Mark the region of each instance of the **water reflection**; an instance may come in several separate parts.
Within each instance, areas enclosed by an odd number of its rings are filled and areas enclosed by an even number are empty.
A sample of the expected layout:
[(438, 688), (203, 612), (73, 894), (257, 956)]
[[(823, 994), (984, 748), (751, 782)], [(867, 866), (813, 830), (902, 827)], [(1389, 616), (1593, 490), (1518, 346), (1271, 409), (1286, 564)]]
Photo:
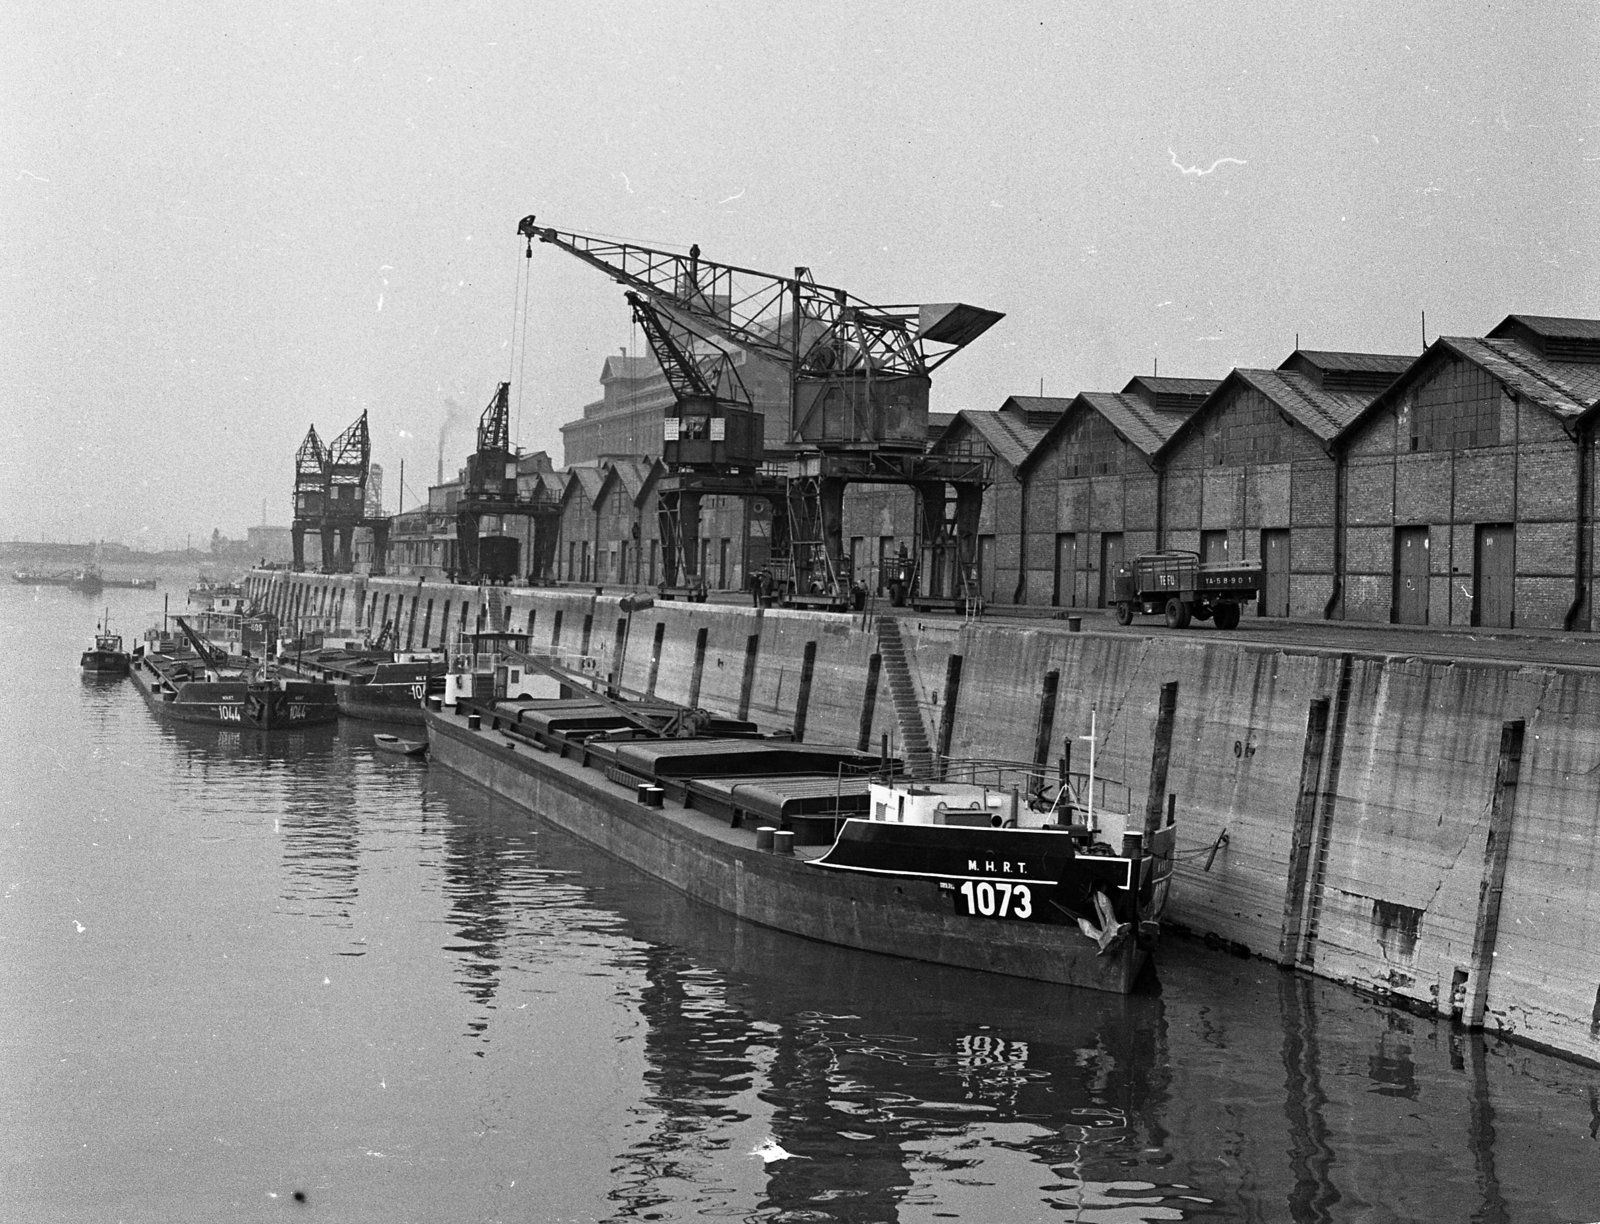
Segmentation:
[[(1549, 1079), (1531, 1094), (1543, 1100), (1573, 1067), (1357, 1000), (1329, 985), (1176, 941), (1167, 949), (1159, 991), (1123, 999), (844, 952), (745, 925), (685, 902), (539, 822), (519, 852), (558, 876), (564, 902), (615, 913), (642, 949), (615, 955), (613, 967), (643, 975), (631, 1004), (646, 1025), (644, 1087), (613, 1169), (611, 1220), (731, 1214), (751, 1219), (841, 1221), (1031, 1218), (1067, 1211), (1084, 1220), (1271, 1219), (1507, 1219), (1511, 1210), (1495, 1171), (1495, 1150), (1506, 1142), (1492, 1101), (1531, 1090), (1509, 1059), (1531, 1060)], [(516, 940), (491, 847), (454, 832), (455, 868), (487, 890), (453, 912), (476, 949)], [(1524, 1201), (1535, 1201), (1587, 1146), (1600, 1127), (1600, 1096), (1575, 1092), (1565, 1144), (1544, 1146), (1520, 1176)], [(1525, 1114), (1519, 1148), (1550, 1131), (1549, 1100)], [(1600, 1188), (1586, 1173), (1579, 1196)]]
[(447, 920), (453, 932), (452, 941), (443, 945), (444, 951), (457, 955), (458, 981), (478, 1010), (468, 1021), (467, 1034), (485, 1040), (501, 983), (507, 935), (513, 925), (515, 908), (535, 899), (530, 890), (511, 886), (530, 884), (531, 847), (487, 821), (450, 821), (444, 825), (441, 867), (449, 908)]
[(385, 771), (415, 776), (420, 790), (421, 825), (439, 839), (429, 856), (439, 872), (448, 906), (443, 919), (451, 934), (439, 947), (452, 957), (456, 982), (474, 1007), (464, 1032), (480, 1046), (473, 1052), (482, 1058), (508, 972), (531, 971), (557, 960), (586, 960), (598, 949), (608, 949), (623, 919), (614, 912), (594, 907), (576, 869), (548, 865), (539, 854), (540, 842), (525, 813), (438, 770), (417, 770), (412, 764), (378, 754), (375, 763)]

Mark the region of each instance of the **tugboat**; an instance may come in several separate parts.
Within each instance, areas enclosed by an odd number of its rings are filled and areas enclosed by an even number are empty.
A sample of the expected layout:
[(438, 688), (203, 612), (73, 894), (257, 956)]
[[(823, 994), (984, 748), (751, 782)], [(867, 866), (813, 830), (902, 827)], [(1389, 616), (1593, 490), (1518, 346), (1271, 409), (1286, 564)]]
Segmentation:
[(86, 674), (98, 676), (128, 676), (130, 669), (130, 655), (124, 649), (121, 635), (110, 632), (108, 615), (97, 628), (93, 647), (84, 651), (81, 656), (80, 667)]

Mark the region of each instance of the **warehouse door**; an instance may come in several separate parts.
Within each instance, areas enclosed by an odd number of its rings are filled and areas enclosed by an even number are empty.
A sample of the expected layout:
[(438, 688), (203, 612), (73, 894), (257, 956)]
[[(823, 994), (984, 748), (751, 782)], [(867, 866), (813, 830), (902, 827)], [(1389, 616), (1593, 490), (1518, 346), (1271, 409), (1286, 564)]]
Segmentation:
[(1286, 529), (1262, 530), (1261, 536), (1262, 582), (1260, 605), (1260, 615), (1270, 617), (1287, 617), (1289, 613), (1290, 591), (1290, 532)]
[(995, 550), (996, 537), (992, 535), (980, 535), (977, 540), (977, 563), (979, 583), (979, 593), (984, 602), (995, 603)]
[(1101, 534), (1101, 564), (1098, 607), (1108, 607), (1113, 603), (1114, 583), (1116, 571), (1123, 563), (1124, 555), (1124, 543), (1122, 533), (1108, 533)]
[(1485, 627), (1513, 627), (1514, 526), (1510, 524), (1483, 524), (1476, 528), (1475, 555), (1474, 610), (1473, 624)]
[(1075, 602), (1076, 542), (1076, 535), (1071, 532), (1056, 535), (1055, 579), (1052, 603), (1056, 606), (1073, 606)]
[(1395, 532), (1393, 577), (1394, 585), (1393, 597), (1394, 623), (1419, 625), (1429, 623), (1429, 597), (1428, 582), (1430, 549), (1429, 528), (1423, 526), (1399, 527)]

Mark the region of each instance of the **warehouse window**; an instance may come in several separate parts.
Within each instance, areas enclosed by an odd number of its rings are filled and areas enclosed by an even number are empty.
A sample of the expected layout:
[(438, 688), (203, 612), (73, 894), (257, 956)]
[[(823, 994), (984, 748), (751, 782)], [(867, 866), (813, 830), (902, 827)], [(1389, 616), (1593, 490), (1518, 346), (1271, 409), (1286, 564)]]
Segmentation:
[(1411, 451), (1425, 452), (1498, 445), (1500, 440), (1501, 383), (1479, 367), (1456, 361), (1420, 384), (1401, 407), (1402, 420)]

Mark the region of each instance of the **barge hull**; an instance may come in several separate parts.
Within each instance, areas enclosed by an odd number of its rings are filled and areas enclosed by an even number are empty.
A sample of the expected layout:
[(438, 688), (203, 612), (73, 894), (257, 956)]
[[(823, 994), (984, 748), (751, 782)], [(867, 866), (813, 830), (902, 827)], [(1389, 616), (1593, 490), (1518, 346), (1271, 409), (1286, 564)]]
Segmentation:
[[(331, 693), (294, 691), (280, 693), (282, 702), (256, 702), (243, 684), (194, 682), (182, 685), (174, 700), (168, 700), (152, 681), (153, 669), (149, 663), (141, 659), (134, 662), (129, 672), (141, 694), (157, 714), (178, 721), (219, 727), (266, 731), (295, 729), (328, 724), (338, 720), (338, 706)], [(204, 696), (186, 699), (185, 690), (193, 688)]]
[(817, 868), (798, 858), (762, 851), (725, 831), (721, 821), (677, 806), (645, 807), (635, 792), (578, 763), (488, 729), (471, 730), (454, 715), (426, 710), (430, 759), (692, 898), (756, 924), (835, 945), (921, 961), (1119, 993), (1132, 991), (1146, 956), (1132, 940), (1108, 956), (1073, 928), (957, 915), (951, 901), (932, 880), (895, 880)]
[(421, 685), (336, 684), (335, 689), (339, 712), (347, 717), (385, 723), (418, 726), (423, 724), (421, 697), (416, 691)]

